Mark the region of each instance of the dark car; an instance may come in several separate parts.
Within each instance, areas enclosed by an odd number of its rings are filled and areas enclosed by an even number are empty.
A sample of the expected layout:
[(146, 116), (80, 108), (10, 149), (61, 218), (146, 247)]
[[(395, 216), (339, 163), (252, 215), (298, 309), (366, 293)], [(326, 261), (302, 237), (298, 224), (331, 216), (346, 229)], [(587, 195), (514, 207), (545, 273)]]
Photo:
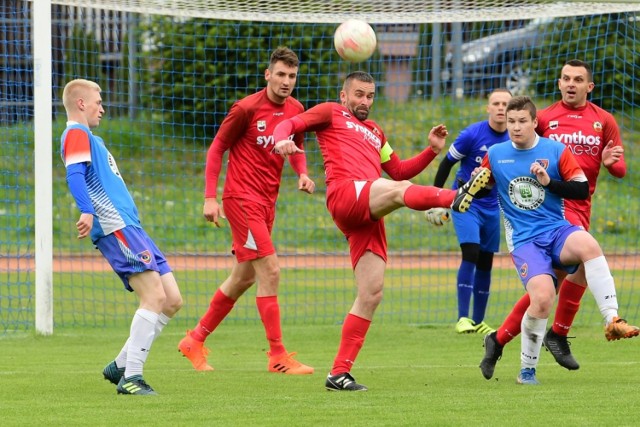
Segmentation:
[[(465, 94), (485, 94), (496, 88), (501, 87), (509, 89), (514, 95), (526, 93), (530, 82), (530, 71), (524, 67), (523, 54), (528, 48), (535, 46), (544, 34), (545, 27), (551, 22), (553, 18), (538, 18), (530, 21), (520, 28), (495, 34), (461, 44), (462, 66), (462, 79)], [(448, 91), (453, 91), (453, 51), (448, 51), (445, 58), (445, 65), (441, 78)]]

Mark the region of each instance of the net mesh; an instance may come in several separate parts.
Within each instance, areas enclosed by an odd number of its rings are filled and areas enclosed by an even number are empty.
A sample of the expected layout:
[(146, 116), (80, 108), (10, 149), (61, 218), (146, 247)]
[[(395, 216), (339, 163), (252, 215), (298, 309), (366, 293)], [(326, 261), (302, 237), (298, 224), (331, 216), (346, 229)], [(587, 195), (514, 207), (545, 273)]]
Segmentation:
[(350, 18), (359, 18), (371, 23), (418, 23), (491, 21), (521, 19), (530, 19), (542, 16), (552, 17), (573, 16), (583, 14), (612, 13), (630, 11), (640, 11), (640, 2), (634, 1), (615, 0), (606, 2), (594, 1), (514, 0), (442, 0), (406, 1), (372, 0), (364, 2), (356, 2), (349, 0), (323, 1), (307, 0), (288, 2), (284, 8), (269, 1), (255, 1), (177, 0), (167, 1), (163, 0), (65, 1), (53, 0), (55, 4), (151, 14), (156, 14), (180, 17), (277, 22), (301, 22), (338, 23)]

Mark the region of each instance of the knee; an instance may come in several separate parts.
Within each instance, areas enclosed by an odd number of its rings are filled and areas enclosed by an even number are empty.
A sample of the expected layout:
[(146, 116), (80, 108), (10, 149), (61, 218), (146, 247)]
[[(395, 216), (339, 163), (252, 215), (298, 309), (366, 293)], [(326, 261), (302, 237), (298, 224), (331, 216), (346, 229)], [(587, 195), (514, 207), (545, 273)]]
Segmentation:
[(183, 304), (183, 300), (180, 294), (177, 295), (170, 298), (166, 298), (164, 306), (163, 311), (168, 317), (172, 317), (182, 308)]
[(381, 303), (383, 296), (383, 292), (382, 287), (378, 287), (380, 288), (369, 290), (365, 290), (365, 292), (359, 292), (359, 298), (361, 303), (365, 305), (371, 309), (375, 309)]

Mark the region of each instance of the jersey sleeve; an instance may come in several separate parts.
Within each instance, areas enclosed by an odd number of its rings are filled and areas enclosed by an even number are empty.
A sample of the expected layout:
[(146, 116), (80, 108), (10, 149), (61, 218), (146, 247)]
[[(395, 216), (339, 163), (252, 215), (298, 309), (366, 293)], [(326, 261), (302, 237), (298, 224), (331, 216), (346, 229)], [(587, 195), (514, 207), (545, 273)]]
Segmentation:
[(91, 154), (89, 136), (86, 131), (79, 129), (70, 129), (65, 136), (62, 148), (62, 155), (65, 167), (74, 164), (87, 162), (91, 162)]
[(469, 153), (472, 147), (473, 143), (473, 137), (469, 128), (465, 128), (454, 141), (450, 147), (447, 153), (447, 157), (454, 163), (459, 161), (466, 157)]
[(587, 180), (586, 176), (568, 147), (565, 147), (561, 154), (558, 164), (559, 171), (564, 181), (575, 181), (582, 182)]
[[(623, 146), (618, 125), (614, 118), (611, 114), (607, 114), (604, 125), (603, 124), (604, 131), (603, 150), (610, 141), (613, 141), (613, 146)], [(627, 170), (626, 163), (623, 153), (619, 161), (608, 167), (607, 169), (611, 175), (617, 178), (623, 178), (626, 174)]]

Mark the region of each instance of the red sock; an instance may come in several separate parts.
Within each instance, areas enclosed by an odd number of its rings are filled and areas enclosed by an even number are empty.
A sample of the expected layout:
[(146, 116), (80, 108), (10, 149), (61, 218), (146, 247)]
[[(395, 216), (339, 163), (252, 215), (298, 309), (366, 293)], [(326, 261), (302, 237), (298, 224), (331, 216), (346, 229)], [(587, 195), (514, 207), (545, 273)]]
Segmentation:
[(282, 337), (279, 306), (277, 296), (273, 295), (274, 296), (256, 297), (256, 302), (259, 313), (266, 332), (266, 336), (270, 346), (269, 356), (275, 356), (286, 353), (286, 350), (282, 342)]
[(410, 185), (404, 193), (404, 201), (406, 206), (411, 209), (422, 211), (432, 208), (437, 207), (449, 208), (453, 201), (457, 191), (429, 186), (415, 185)]
[(201, 318), (198, 324), (191, 333), (191, 335), (195, 340), (204, 342), (208, 336), (212, 333), (232, 309), (236, 301), (228, 297), (218, 288), (211, 301), (208, 310)]
[(561, 284), (558, 296), (558, 302), (552, 327), (553, 331), (560, 335), (567, 336), (568, 332), (579, 309), (581, 299), (586, 291), (586, 287), (575, 283), (565, 279)]
[(505, 319), (502, 324), (497, 330), (497, 334), (496, 336), (498, 343), (504, 346), (521, 333), (521, 322), (530, 304), (530, 299), (528, 293), (525, 293), (516, 303), (509, 314)]
[(356, 358), (363, 345), (367, 332), (371, 323), (371, 321), (349, 313), (346, 317), (343, 324), (341, 340), (338, 352), (331, 370), (331, 375), (335, 375), (350, 372)]

